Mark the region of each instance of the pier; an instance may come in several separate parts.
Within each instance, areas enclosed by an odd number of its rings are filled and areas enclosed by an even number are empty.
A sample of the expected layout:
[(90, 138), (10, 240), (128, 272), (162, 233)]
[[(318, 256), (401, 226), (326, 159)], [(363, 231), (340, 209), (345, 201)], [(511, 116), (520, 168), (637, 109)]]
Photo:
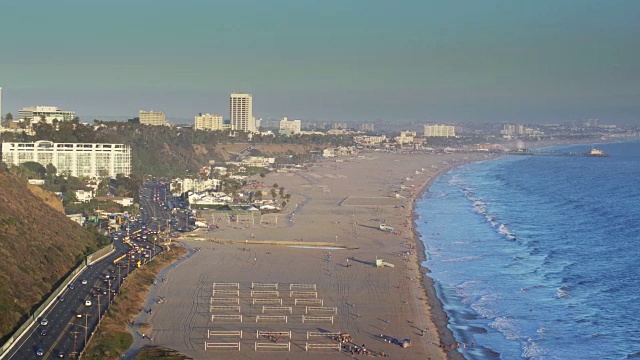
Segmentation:
[(549, 151), (533, 151), (527, 149), (523, 149), (519, 150), (508, 151), (504, 153), (508, 155), (531, 156), (573, 156), (596, 157), (606, 157), (609, 155), (597, 149), (593, 149), (590, 151), (585, 153), (581, 152), (571, 152)]

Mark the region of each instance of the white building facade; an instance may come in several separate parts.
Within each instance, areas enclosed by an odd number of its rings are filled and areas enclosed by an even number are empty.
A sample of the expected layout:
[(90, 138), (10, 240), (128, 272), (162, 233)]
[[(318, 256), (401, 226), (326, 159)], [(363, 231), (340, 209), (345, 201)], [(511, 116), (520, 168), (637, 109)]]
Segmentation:
[(289, 120), (285, 116), (280, 122), (279, 127), (279, 131), (281, 134), (285, 134), (285, 133), (290, 135), (299, 134), (301, 131), (301, 120)]
[(242, 131), (254, 133), (257, 132), (256, 122), (252, 112), (252, 95), (245, 93), (232, 93), (230, 96), (230, 114), (231, 130)]
[(54, 119), (60, 122), (73, 120), (75, 116), (75, 112), (58, 109), (57, 107), (51, 106), (39, 106), (35, 106), (25, 107), (18, 111), (18, 118), (21, 120), (28, 120), (34, 123), (41, 121), (43, 119), (49, 124), (53, 123)]
[(447, 125), (424, 125), (424, 137), (455, 137), (455, 127)]
[(122, 144), (82, 143), (55, 143), (48, 141), (37, 141), (30, 143), (23, 143), (7, 142), (2, 144), (2, 161), (9, 165), (18, 165), (30, 161), (39, 163), (45, 167), (49, 164), (53, 164), (56, 168), (58, 175), (68, 175), (76, 177), (98, 178), (115, 177), (119, 174), (127, 176), (131, 175), (131, 150), (129, 146)]
[(200, 114), (195, 116), (194, 125), (194, 129), (199, 130), (219, 131), (224, 130), (228, 130), (231, 128), (225, 125), (223, 119), (221, 115), (214, 114), (210, 114)]

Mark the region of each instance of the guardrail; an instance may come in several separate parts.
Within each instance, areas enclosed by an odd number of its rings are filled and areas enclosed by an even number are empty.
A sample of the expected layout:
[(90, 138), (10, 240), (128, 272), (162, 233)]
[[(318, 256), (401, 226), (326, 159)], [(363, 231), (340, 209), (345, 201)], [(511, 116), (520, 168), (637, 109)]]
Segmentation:
[(65, 279), (37, 309), (33, 313), (14, 333), (0, 348), (0, 359), (3, 359), (7, 351), (11, 349), (14, 344), (30, 329), (30, 327), (37, 323), (38, 318), (53, 304), (70, 283), (76, 279), (78, 275), (86, 269), (88, 264), (98, 261), (112, 253), (115, 249), (114, 245), (110, 244), (90, 255), (68, 275)]

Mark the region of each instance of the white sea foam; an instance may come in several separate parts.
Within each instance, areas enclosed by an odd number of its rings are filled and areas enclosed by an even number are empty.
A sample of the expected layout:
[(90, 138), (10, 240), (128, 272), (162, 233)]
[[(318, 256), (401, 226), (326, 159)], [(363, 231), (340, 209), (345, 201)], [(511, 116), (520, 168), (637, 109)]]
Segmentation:
[(516, 325), (512, 321), (512, 320), (506, 317), (497, 317), (488, 325), (500, 332), (504, 335), (506, 339), (511, 340), (517, 340), (522, 337), (520, 336)]
[(566, 286), (562, 286), (556, 290), (556, 298), (562, 298), (569, 297), (570, 295), (568, 291), (568, 287)]
[(478, 315), (484, 318), (490, 319), (495, 318), (496, 314), (491, 310), (479, 304), (472, 304), (471, 307)]
[(555, 359), (547, 357), (550, 355), (548, 350), (539, 345), (536, 341), (532, 339), (528, 339), (528, 340), (522, 343), (523, 350), (521, 355), (523, 359), (540, 360), (544, 359), (546, 360)]

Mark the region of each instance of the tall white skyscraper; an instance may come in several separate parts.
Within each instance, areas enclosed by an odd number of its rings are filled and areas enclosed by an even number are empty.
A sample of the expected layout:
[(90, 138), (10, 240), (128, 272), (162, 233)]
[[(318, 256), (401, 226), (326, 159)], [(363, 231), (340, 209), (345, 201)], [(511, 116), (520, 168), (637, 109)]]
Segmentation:
[(245, 93), (232, 93), (230, 96), (230, 114), (231, 130), (236, 130), (240, 131), (253, 132), (257, 132), (255, 120), (252, 113), (252, 95)]

